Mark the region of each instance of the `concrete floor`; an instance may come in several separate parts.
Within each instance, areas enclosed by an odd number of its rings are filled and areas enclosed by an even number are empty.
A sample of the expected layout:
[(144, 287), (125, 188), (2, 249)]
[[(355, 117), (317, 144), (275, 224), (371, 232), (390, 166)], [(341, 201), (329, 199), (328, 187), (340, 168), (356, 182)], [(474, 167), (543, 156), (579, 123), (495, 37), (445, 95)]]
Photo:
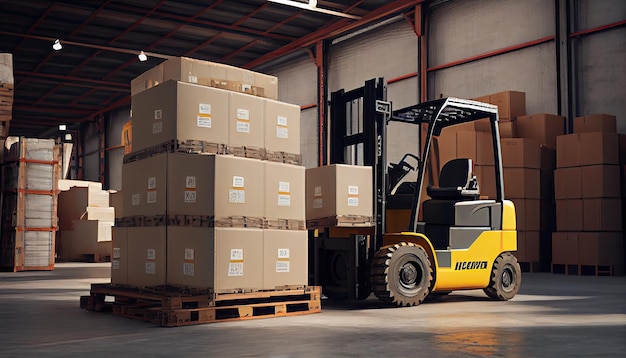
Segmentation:
[(170, 357), (174, 356), (247, 357), (323, 357), (338, 356), (353, 357), (376, 356), (401, 357), (626, 357), (626, 277), (600, 277), (541, 274), (524, 274), (521, 292), (514, 300), (507, 302), (490, 301), (481, 291), (460, 292), (410, 308), (390, 308), (373, 299), (349, 303), (323, 302), (323, 313), (303, 316), (220, 323), (176, 328), (165, 328), (104, 313), (94, 313), (79, 309), (79, 296), (88, 294), (90, 283), (109, 282), (109, 264), (59, 264), (53, 272), (0, 273), (0, 357), (7, 357), (127, 357), (131, 356)]

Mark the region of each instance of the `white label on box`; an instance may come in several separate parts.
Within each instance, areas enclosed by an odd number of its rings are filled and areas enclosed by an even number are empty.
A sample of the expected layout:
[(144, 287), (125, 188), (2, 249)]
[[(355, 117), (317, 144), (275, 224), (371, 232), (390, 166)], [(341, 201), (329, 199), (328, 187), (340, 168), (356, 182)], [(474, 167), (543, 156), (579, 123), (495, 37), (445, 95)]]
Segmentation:
[(250, 123), (247, 121), (242, 121), (238, 120), (237, 123), (237, 132), (244, 133), (250, 133)]
[(315, 198), (313, 202), (313, 208), (318, 209), (323, 207), (323, 199), (321, 198)]
[(194, 276), (195, 265), (192, 263), (183, 263), (183, 274), (189, 276)]
[(197, 76), (194, 75), (190, 73), (188, 76), (188, 82), (191, 83), (198, 83), (198, 79)]
[(160, 110), (155, 110), (154, 113), (154, 119), (157, 120), (161, 120), (162, 118), (162, 110), (158, 109)]
[(279, 193), (283, 193), (288, 194), (290, 193), (290, 182), (281, 182), (283, 181), (279, 182)]
[(147, 252), (146, 259), (149, 260), (155, 260), (156, 258), (156, 250), (154, 249), (148, 249)]
[(237, 262), (233, 263), (229, 263), (228, 277), (229, 276), (242, 276), (244, 275), (243, 270), (243, 262)]
[(211, 104), (206, 104), (200, 103), (199, 106), (199, 113), (202, 114), (211, 114)]
[(290, 270), (290, 262), (288, 261), (276, 261), (276, 272), (279, 273), (288, 273)]
[(119, 270), (120, 268), (120, 260), (118, 259), (113, 259), (111, 265), (111, 269), (114, 270)]
[(323, 196), (322, 195), (322, 187), (320, 186), (316, 186), (314, 189), (314, 196), (319, 197)]
[(278, 194), (278, 203), (277, 201), (278, 206), (290, 206), (290, 194)]
[(287, 117), (282, 116), (278, 116), (277, 119), (277, 125), (280, 126), (284, 126), (284, 127), (288, 126), (288, 121)]
[(194, 260), (194, 249), (187, 249), (187, 247), (184, 251), (184, 260)]
[(196, 203), (197, 195), (195, 190), (185, 190), (184, 195), (184, 202), (187, 203)]
[(290, 257), (290, 249), (288, 248), (279, 248), (277, 251), (277, 257), (280, 259), (289, 259)]
[(242, 84), (242, 87), (241, 85), (242, 92), (251, 92), (252, 86), (249, 84)]
[(277, 126), (276, 129), (276, 137), (279, 138), (283, 139), (287, 139), (289, 134), (288, 132), (288, 128), (286, 127)]
[(197, 118), (197, 126), (203, 128), (211, 128), (212, 126), (212, 124), (211, 117), (207, 117), (198, 115)]
[(239, 120), (243, 120), (248, 121), (250, 120), (250, 110), (238, 108), (237, 111), (237, 117), (235, 117)]
[(147, 203), (150, 204), (155, 204), (157, 201), (157, 192), (154, 190), (147, 192)]
[(114, 247), (112, 252), (114, 260), (115, 259), (119, 259), (121, 256), (121, 249), (117, 247)]
[(154, 262), (146, 262), (145, 269), (145, 273), (148, 274), (156, 274), (156, 263)]
[(358, 197), (349, 197), (348, 200), (348, 206), (357, 207), (359, 202)]
[(358, 195), (358, 186), (348, 186), (348, 195)]
[(236, 260), (243, 260), (244, 258), (244, 253), (243, 249), (231, 249), (230, 258), (231, 261)]
[(196, 177), (194, 176), (186, 176), (185, 187), (186, 188), (196, 188), (197, 186), (196, 181)]
[(244, 190), (230, 189), (229, 192), (229, 202), (232, 203), (241, 203), (241, 204), (245, 203), (245, 192)]
[(161, 121), (153, 123), (152, 130), (152, 134), (155, 134), (162, 133), (163, 129), (163, 123)]
[(133, 194), (131, 198), (133, 207), (134, 206), (137, 206), (141, 204), (140, 194)]
[(244, 188), (245, 186), (245, 178), (241, 176), (233, 176), (232, 183), (232, 187), (237, 188)]
[(155, 177), (151, 177), (149, 178), (148, 179), (148, 190), (155, 189), (156, 189), (156, 179)]

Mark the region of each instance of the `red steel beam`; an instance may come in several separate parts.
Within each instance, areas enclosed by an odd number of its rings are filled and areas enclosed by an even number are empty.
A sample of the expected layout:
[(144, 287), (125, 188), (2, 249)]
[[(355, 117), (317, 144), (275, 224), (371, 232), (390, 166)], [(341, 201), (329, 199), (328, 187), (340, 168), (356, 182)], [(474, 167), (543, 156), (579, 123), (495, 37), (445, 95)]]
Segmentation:
[(91, 95), (97, 89), (90, 89), (83, 94), (72, 101), (69, 105), (71, 107), (76, 106), (78, 102), (79, 102)]
[(244, 51), (253, 46), (261, 40), (259, 39), (255, 39), (247, 44), (232, 52), (228, 54), (220, 59), (221, 62), (224, 62), (230, 58)]
[(269, 4), (270, 3), (266, 2), (265, 3), (253, 11), (231, 24), (233, 26), (239, 26), (239, 25), (258, 13), (267, 7)]
[(31, 76), (54, 79), (64, 79), (77, 82), (89, 83), (101, 85), (117, 87), (124, 88), (128, 88), (130, 85), (126, 83), (115, 82), (102, 80), (92, 79), (77, 77), (73, 77), (61, 75), (42, 73), (17, 70), (13, 72), (18, 75)]
[(312, 104), (302, 105), (300, 109), (303, 110), (304, 110), (317, 107), (319, 105), (316, 103), (310, 103)]
[(387, 84), (390, 84), (411, 78), (416, 77), (418, 76), (418, 72), (413, 72), (408, 74), (407, 74), (394, 78), (391, 79), (387, 81)]
[(33, 107), (25, 105), (14, 105), (13, 108), (15, 110), (19, 110), (35, 112), (52, 113), (61, 113), (81, 115), (90, 113), (92, 111), (88, 110), (74, 109), (65, 107), (61, 108), (49, 107)]
[[(88, 84), (74, 83), (65, 83), (65, 85), (72, 87), (95, 89), (113, 92), (120, 92), (127, 93), (129, 89), (118, 87), (100, 86), (96, 86)], [(54, 85), (58, 83), (55, 81), (47, 80), (43, 78), (34, 77), (30, 77), (27, 81)]]
[(607, 30), (626, 25), (626, 20), (622, 20), (622, 21), (615, 22), (610, 24), (604, 25), (589, 29), (583, 30), (569, 34), (570, 38), (582, 36), (598, 32)]
[[(30, 35), (34, 29), (38, 27), (41, 23), (49, 14), (55, 8), (56, 4), (57, 3), (52, 3), (46, 10), (28, 30), (27, 29), (26, 35)], [(13, 50), (13, 53), (17, 53), (18, 51), (26, 40), (26, 37), (24, 37)]]
[(556, 37), (552, 35), (538, 39), (507, 47), (488, 52), (474, 56), (463, 59), (440, 65), (427, 68), (427, 72), (435, 71), (456, 66), (483, 59), (523, 49), (548, 42), (553, 41)]
[(225, 34), (222, 32), (208, 39), (201, 44), (192, 49), (184, 54), (184, 56), (188, 56), (198, 51), (207, 46), (211, 43), (217, 40), (223, 36)]
[(360, 19), (355, 21), (347, 19), (340, 20), (326, 25), (314, 32), (308, 35), (298, 39), (247, 64), (243, 67), (250, 68), (254, 68), (274, 58), (284, 55), (293, 51), (308, 47), (321, 40), (329, 38), (370, 23), (394, 14), (409, 7), (415, 6), (425, 0), (396, 0), (367, 14)]

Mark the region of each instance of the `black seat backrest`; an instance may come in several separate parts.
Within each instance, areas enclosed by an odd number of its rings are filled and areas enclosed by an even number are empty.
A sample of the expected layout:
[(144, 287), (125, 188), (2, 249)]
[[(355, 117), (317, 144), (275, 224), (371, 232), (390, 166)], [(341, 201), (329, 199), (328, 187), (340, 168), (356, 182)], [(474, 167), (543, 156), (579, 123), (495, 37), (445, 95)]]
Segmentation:
[(454, 159), (446, 163), (443, 167), (440, 174), (439, 183), (439, 188), (456, 188), (467, 189), (472, 179), (472, 159), (462, 158), (460, 159)]

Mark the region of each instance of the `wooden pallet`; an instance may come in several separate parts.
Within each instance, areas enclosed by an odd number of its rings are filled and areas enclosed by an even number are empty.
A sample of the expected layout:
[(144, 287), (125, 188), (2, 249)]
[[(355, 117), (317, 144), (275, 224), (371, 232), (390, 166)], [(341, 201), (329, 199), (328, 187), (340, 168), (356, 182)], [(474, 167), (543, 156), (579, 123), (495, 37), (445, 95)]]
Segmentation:
[(374, 226), (374, 218), (369, 216), (359, 216), (345, 215), (343, 216), (334, 216), (322, 218), (317, 219), (307, 220), (306, 227), (310, 229), (330, 227), (369, 227)]
[(541, 263), (539, 262), (518, 262), (520, 266), (522, 272), (528, 272), (533, 273), (542, 271), (541, 270)]
[(256, 217), (236, 216), (231, 216), (229, 217), (225, 217), (215, 218), (214, 225), (216, 227), (234, 227), (241, 228), (245, 227), (258, 228), (264, 228), (264, 219)]
[(165, 215), (145, 216), (137, 215), (139, 216), (129, 216), (120, 218), (116, 218), (115, 222), (115, 226), (124, 227), (135, 227), (158, 226), (162, 226), (167, 225), (168, 219)]
[[(189, 292), (173, 287), (150, 289), (141, 289), (124, 286), (117, 286), (109, 284), (92, 284), (90, 295), (81, 297), (80, 303), (82, 308), (92, 311), (111, 311), (115, 314), (125, 317), (149, 322), (166, 327), (172, 327), (220, 322), (299, 315), (321, 312), (321, 296), (320, 287), (310, 286), (293, 289), (262, 291), (248, 293), (230, 294), (216, 294), (209, 292)], [(113, 303), (105, 301), (107, 296), (115, 298)]]
[(128, 163), (148, 158), (163, 153), (175, 153), (202, 154), (228, 154), (227, 145), (198, 140), (172, 140), (133, 152), (125, 155), (123, 159), (123, 163)]
[(235, 156), (248, 158), (262, 160), (266, 160), (266, 150), (263, 148), (248, 146), (232, 146), (228, 148), (227, 154), (231, 154)]
[(305, 221), (301, 220), (285, 219), (267, 219), (267, 217), (264, 221), (264, 229), (291, 230), (306, 230), (306, 225)]
[(556, 274), (575, 275), (579, 275), (579, 265), (575, 264), (554, 264), (554, 262), (551, 266), (551, 273)]
[(295, 165), (302, 165), (302, 158), (300, 154), (296, 154), (279, 151), (266, 151), (266, 160), (274, 162), (278, 162), (283, 163)]

